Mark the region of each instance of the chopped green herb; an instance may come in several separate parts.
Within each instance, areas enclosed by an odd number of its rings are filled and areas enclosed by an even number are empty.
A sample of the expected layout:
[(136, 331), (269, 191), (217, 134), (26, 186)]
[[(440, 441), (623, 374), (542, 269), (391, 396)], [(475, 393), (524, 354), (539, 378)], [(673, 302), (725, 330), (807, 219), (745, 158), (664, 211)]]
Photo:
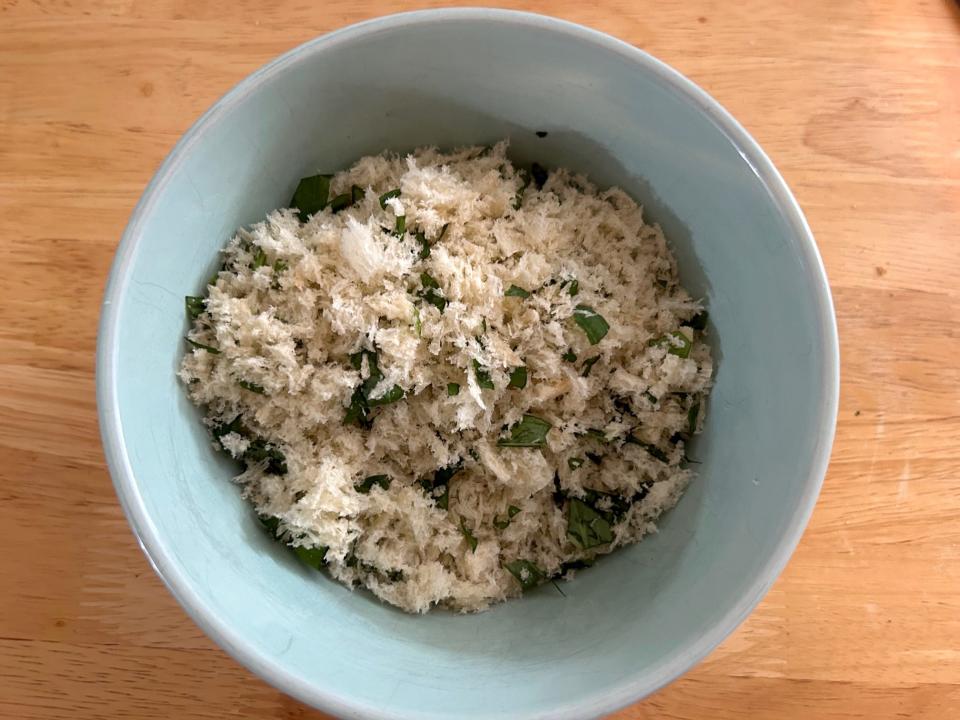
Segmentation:
[(511, 519), (522, 510), (518, 507), (511, 504), (508, 508), (508, 515)]
[(364, 197), (365, 193), (363, 189), (356, 185), (352, 185), (349, 191), (338, 195), (330, 202), (331, 211), (336, 213), (341, 211), (346, 208), (351, 206)]
[(682, 358), (688, 358), (692, 346), (692, 342), (682, 331), (672, 331), (664, 335), (648, 342), (648, 346), (663, 345), (667, 345), (667, 352)]
[(191, 296), (185, 296), (185, 306), (188, 317), (192, 320), (196, 320), (205, 310), (205, 299), (201, 297)]
[(384, 490), (390, 489), (391, 479), (386, 474), (379, 474), (366, 477), (360, 482), (354, 485), (356, 491), (362, 494), (368, 494), (374, 485), (377, 485)]
[(708, 319), (708, 313), (706, 310), (702, 310), (692, 317), (686, 324), (693, 329), (701, 331), (705, 329)]
[(211, 428), (211, 433), (218, 443), (223, 451), (225, 448), (222, 443), (222, 439), (226, 434), (235, 433), (241, 436), (246, 436), (248, 432), (241, 422), (239, 415), (228, 423), (218, 423)]
[(691, 405), (687, 415), (688, 429), (689, 434), (692, 435), (696, 433), (700, 407), (700, 401), (698, 400)]
[(570, 284), (568, 291), (570, 296), (574, 296), (578, 295), (579, 291), (579, 285), (578, 281), (575, 277)]
[(459, 394), (460, 390), (460, 385), (457, 383), (450, 382), (452, 383), (447, 383), (447, 396), (455, 396)]
[(580, 468), (584, 463), (583, 458), (577, 457), (572, 457), (567, 459), (568, 467), (571, 471)]
[(395, 227), (394, 234), (398, 237), (402, 238), (405, 234), (406, 230), (406, 215), (400, 215), (395, 217)]
[(434, 241), (434, 243), (438, 243), (445, 235), (450, 225), (449, 221), (443, 225), (437, 237)]
[(243, 459), (249, 463), (266, 463), (266, 472), (277, 475), (285, 475), (288, 470), (284, 454), (272, 444), (260, 438), (255, 438), (248, 446), (244, 454)]
[(278, 517), (265, 515), (261, 515), (257, 518), (263, 526), (265, 528), (272, 538), (277, 538), (280, 524), (280, 520)]
[(365, 195), (365, 191), (359, 186), (355, 184), (351, 186), (351, 199), (353, 203), (359, 202)]
[(629, 500), (617, 494), (604, 492), (586, 488), (584, 502), (594, 510), (602, 515), (609, 521), (619, 521), (625, 516), (630, 507), (633, 500)]
[(480, 457), (478, 453), (475, 449), (471, 448), (468, 451), (469, 456), (475, 461), (478, 462), (480, 461)]
[(387, 205), (387, 200), (401, 196), (401, 191), (399, 187), (390, 191), (386, 192), (379, 196), (379, 203), (382, 209), (386, 209)]
[(520, 422), (511, 428), (509, 437), (499, 439), (497, 445), (501, 447), (543, 447), (546, 443), (546, 436), (552, 426), (549, 422), (533, 415), (525, 414)]
[(595, 345), (603, 339), (609, 330), (609, 326), (605, 319), (590, 307), (585, 305), (577, 305), (573, 316), (576, 323), (586, 334), (591, 345)]
[(448, 302), (439, 291), (439, 284), (434, 278), (424, 271), (420, 277), (424, 290), (420, 296), (427, 302), (435, 306), (441, 312), (443, 312)]
[(393, 403), (399, 401), (405, 396), (405, 392), (400, 386), (395, 384), (385, 393), (377, 397), (368, 397), (368, 403), (370, 407), (377, 407)]
[(579, 499), (571, 498), (568, 504), (567, 516), (568, 526), (567, 534), (571, 541), (579, 548), (584, 550), (610, 543), (613, 539), (613, 533), (609, 522), (599, 513)]
[(317, 570), (321, 570), (325, 562), (325, 556), (327, 552), (327, 547), (322, 546), (310, 548), (301, 546), (297, 546), (292, 548), (299, 559), (305, 564)]
[(482, 317), (481, 322), (481, 329), (482, 333), (486, 333), (487, 331), (487, 326), (486, 319)]
[(285, 261), (281, 259), (276, 259), (273, 265), (273, 269), (275, 273), (280, 273), (284, 272), (288, 269), (288, 265)]
[(255, 383), (250, 382), (245, 380), (239, 380), (238, 383), (241, 387), (247, 390), (258, 394), (265, 395), (266, 393), (265, 389), (261, 386)]
[(669, 463), (669, 459), (667, 455), (655, 445), (653, 444), (641, 441), (631, 434), (625, 438), (625, 443), (638, 445), (644, 449), (649, 454), (656, 459), (664, 463)]
[(253, 270), (255, 270), (266, 265), (267, 265), (267, 258), (266, 254), (262, 248), (257, 247), (254, 253), (252, 264), (251, 266)]
[(644, 391), (643, 396), (650, 402), (655, 405), (659, 403), (659, 399), (649, 391)]
[(600, 357), (599, 355), (590, 358), (585, 361), (583, 367), (581, 374), (584, 377), (588, 377), (590, 373), (594, 364), (599, 361)]
[(571, 363), (576, 362), (578, 356), (571, 350), (569, 350), (561, 356), (563, 360)]
[(415, 238), (421, 248), (418, 254), (419, 259), (424, 259), (430, 256), (431, 252), (431, 246), (425, 235), (422, 231), (417, 231), (415, 234)]
[(475, 552), (478, 544), (478, 541), (476, 537), (466, 525), (463, 517), (461, 515), (459, 522), (459, 526), (460, 530), (472, 551), (470, 552)]
[(522, 511), (520, 508), (513, 505), (509, 505), (507, 513), (507, 517), (502, 519), (498, 516), (494, 516), (493, 525), (498, 529), (506, 529), (509, 525), (515, 515)]
[(320, 174), (301, 179), (290, 202), (290, 206), (298, 210), (298, 215), (301, 222), (307, 222), (310, 216), (319, 212), (325, 208), (328, 202), (331, 176)]
[(463, 467), (462, 462), (458, 462), (453, 465), (443, 468), (438, 469), (433, 475), (432, 479), (424, 478), (420, 479), (418, 483), (423, 489), (429, 497), (433, 499), (438, 507), (444, 510), (448, 510), (449, 500), (449, 482)]
[(527, 298), (532, 294), (528, 291), (516, 285), (512, 284), (509, 289), (505, 293), (505, 297), (514, 297)]
[(204, 350), (212, 354), (221, 354), (221, 351), (214, 347), (200, 343), (189, 338), (185, 337), (184, 339), (193, 347), (199, 349)]
[(545, 572), (532, 562), (525, 560), (519, 559), (504, 564), (504, 568), (514, 576), (521, 586), (522, 590), (526, 591), (532, 589), (541, 583), (546, 577)]
[(606, 445), (609, 441), (604, 431), (597, 429), (592, 428), (587, 430), (584, 434), (587, 437), (591, 438), (600, 442)]
[(418, 337), (422, 337), (422, 324), (419, 307), (415, 305), (413, 307), (413, 323), (415, 331)]
[(474, 373), (478, 386), (485, 389), (494, 389), (495, 387), (487, 369), (480, 365), (480, 364), (475, 358), (473, 361)]
[(526, 169), (521, 169), (519, 173), (521, 184), (515, 196), (513, 204), (513, 208), (517, 210), (521, 207), (524, 194), (531, 181), (530, 173)]
[(388, 404), (398, 401), (404, 397), (404, 391), (399, 385), (395, 385), (382, 395), (371, 398), (371, 394), (384, 377), (378, 366), (378, 352), (363, 349), (350, 355), (350, 364), (359, 372), (362, 368), (363, 356), (367, 358), (369, 377), (355, 388), (344, 420), (345, 424), (356, 424), (363, 428), (369, 429), (372, 423), (370, 416), (371, 408)]
[(520, 389), (523, 389), (527, 383), (527, 369), (524, 365), (511, 371), (508, 386)]
[(547, 170), (537, 163), (535, 161), (531, 166), (531, 174), (537, 189), (542, 189), (548, 177), (548, 173)]

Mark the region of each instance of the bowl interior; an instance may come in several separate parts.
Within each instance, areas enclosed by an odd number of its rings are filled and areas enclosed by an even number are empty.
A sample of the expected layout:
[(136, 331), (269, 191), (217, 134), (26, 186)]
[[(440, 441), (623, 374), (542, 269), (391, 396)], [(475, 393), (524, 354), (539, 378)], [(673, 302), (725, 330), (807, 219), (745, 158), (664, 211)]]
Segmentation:
[[(748, 613), (787, 559), (812, 507), (829, 451), (836, 394), (835, 338), (829, 299), (816, 252), (805, 238), (805, 226), (774, 170), (737, 126), (671, 71), (620, 43), (577, 27), (526, 15), (488, 11), (447, 11), (403, 16), (355, 27), (303, 47), (254, 75), (205, 116), (178, 147), (146, 193), (120, 249), (107, 295), (98, 371), (105, 444), (121, 499), (157, 570), (199, 623), (247, 665), (300, 698), (347, 717), (586, 717), (612, 710), (672, 679), (708, 651)], [(174, 375), (184, 349), (183, 296), (198, 292), (218, 262), (216, 254), (236, 229), (287, 203), (300, 176), (343, 168), (362, 155), (380, 151), (491, 142), (508, 136), (516, 159), (576, 168), (603, 185), (618, 184), (644, 203), (649, 217), (663, 226), (680, 262), (685, 286), (707, 300), (718, 370), (704, 435), (692, 446), (701, 474), (651, 539), (613, 555), (563, 587), (564, 597), (550, 585), (480, 615), (410, 617), (303, 567), (263, 534), (229, 478), (235, 467), (216, 454)]]

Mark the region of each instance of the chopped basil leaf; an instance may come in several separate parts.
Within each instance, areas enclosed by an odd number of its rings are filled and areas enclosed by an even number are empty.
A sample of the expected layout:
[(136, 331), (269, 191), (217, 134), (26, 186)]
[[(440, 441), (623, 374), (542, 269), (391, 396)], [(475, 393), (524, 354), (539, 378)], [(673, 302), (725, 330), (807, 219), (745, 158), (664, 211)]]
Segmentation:
[(687, 415), (688, 427), (688, 431), (690, 435), (696, 434), (697, 424), (700, 408), (700, 401), (696, 400), (690, 408)]
[(365, 195), (365, 191), (359, 186), (355, 184), (351, 186), (351, 198), (353, 204), (360, 201)]
[(602, 430), (591, 428), (586, 431), (584, 435), (588, 437), (596, 440), (606, 445), (609, 441), (606, 435)]
[(531, 174), (537, 189), (542, 189), (548, 177), (548, 173), (547, 170), (537, 163), (535, 161), (531, 166)]
[(368, 403), (370, 407), (376, 407), (386, 405), (401, 400), (405, 395), (404, 391), (400, 386), (395, 384), (395, 385), (382, 395), (377, 397), (368, 397)]
[(568, 291), (570, 296), (574, 296), (578, 295), (579, 291), (579, 285), (578, 281), (575, 277), (570, 284)]
[(421, 248), (418, 254), (419, 259), (424, 259), (430, 256), (431, 252), (431, 245), (427, 240), (425, 234), (421, 231), (417, 231), (415, 234), (415, 240), (419, 243)]
[(325, 556), (327, 552), (327, 547), (322, 546), (311, 548), (296, 545), (293, 549), (298, 558), (305, 564), (317, 570), (321, 569), (325, 562)]
[(404, 390), (396, 384), (385, 393), (377, 397), (370, 397), (373, 391), (384, 377), (378, 366), (378, 352), (362, 349), (350, 355), (350, 364), (359, 372), (362, 368), (363, 356), (367, 357), (369, 376), (362, 383), (355, 388), (344, 420), (344, 424), (356, 424), (368, 430), (372, 424), (370, 417), (371, 408), (388, 404), (398, 401), (404, 397)]
[(512, 284), (509, 289), (505, 293), (505, 297), (514, 297), (527, 298), (532, 294), (528, 291), (516, 285)]
[(591, 345), (595, 345), (603, 339), (609, 330), (609, 326), (605, 319), (590, 307), (585, 305), (577, 305), (573, 316), (576, 323), (586, 334)]
[(395, 217), (395, 227), (394, 234), (398, 237), (402, 238), (405, 234), (406, 230), (406, 215), (400, 215)]
[(254, 253), (251, 269), (255, 270), (266, 265), (267, 265), (267, 258), (266, 254), (262, 248), (257, 247)]
[[(594, 510), (602, 515), (609, 521), (619, 521), (625, 516), (631, 505), (634, 500), (633, 497), (629, 500), (617, 494), (599, 491), (586, 488), (584, 502)], [(644, 489), (643, 496), (647, 493)]]
[(455, 396), (459, 394), (460, 390), (460, 385), (457, 383), (450, 382), (452, 383), (447, 383), (447, 396)]
[(256, 438), (250, 442), (242, 458), (249, 463), (259, 463), (266, 462), (266, 472), (270, 474), (281, 475), (285, 475), (288, 470), (284, 454), (272, 444), (267, 442), (260, 438)]
[(578, 356), (571, 350), (569, 350), (561, 356), (563, 360), (571, 363), (576, 362)]
[(549, 422), (533, 415), (525, 414), (520, 422), (511, 428), (509, 437), (499, 439), (497, 445), (501, 447), (543, 447), (546, 443), (546, 436), (552, 426)]
[(527, 383), (527, 369), (524, 365), (511, 371), (508, 386), (520, 389), (523, 389)]
[(478, 453), (475, 449), (471, 448), (468, 451), (469, 456), (475, 461), (478, 462), (480, 461), (480, 457)]
[(307, 222), (310, 215), (314, 215), (324, 209), (328, 203), (331, 175), (324, 175), (320, 174), (301, 179), (290, 202), (290, 206), (298, 210), (298, 215), (301, 222)]
[(401, 192), (400, 188), (396, 188), (396, 189), (386, 192), (379, 196), (379, 203), (382, 209), (387, 209), (387, 200), (401, 196)]
[(508, 508), (508, 515), (511, 519), (522, 510), (518, 507), (511, 504)]
[(583, 367), (581, 374), (584, 377), (588, 377), (590, 373), (594, 364), (601, 359), (599, 355), (590, 358), (585, 361)]
[(482, 366), (480, 364), (475, 358), (473, 361), (474, 373), (478, 386), (487, 389), (494, 389), (495, 385), (490, 377), (488, 370)]
[(509, 525), (515, 515), (522, 511), (520, 508), (511, 504), (508, 508), (506, 519), (502, 519), (498, 516), (494, 516), (493, 525), (498, 529), (506, 529)]
[(196, 320), (205, 310), (205, 299), (201, 297), (191, 296), (185, 296), (185, 306), (188, 317), (192, 320)]
[(662, 345), (666, 345), (668, 353), (675, 355), (682, 358), (688, 358), (692, 346), (692, 342), (682, 331), (672, 331), (664, 335), (648, 342), (648, 346)]
[(463, 468), (462, 462), (458, 462), (453, 465), (443, 468), (438, 469), (433, 475), (432, 479), (424, 478), (420, 479), (418, 483), (423, 489), (429, 497), (433, 499), (438, 507), (447, 511), (449, 502), (449, 480)]
[(354, 485), (356, 491), (363, 494), (368, 494), (374, 485), (377, 485), (384, 490), (390, 489), (391, 479), (386, 474), (379, 474), (366, 477), (360, 482)]
[(448, 302), (439, 291), (439, 284), (434, 278), (424, 271), (420, 277), (424, 290), (420, 296), (427, 302), (435, 306), (441, 312), (443, 312)]
[(526, 591), (532, 589), (541, 583), (546, 577), (545, 572), (532, 562), (525, 560), (519, 559), (504, 564), (504, 568), (514, 576), (521, 586), (522, 590)]
[(247, 390), (258, 394), (265, 395), (266, 393), (265, 389), (261, 386), (255, 383), (249, 382), (245, 380), (239, 380), (238, 383), (241, 387)]
[(280, 520), (278, 517), (265, 515), (261, 515), (257, 518), (263, 526), (265, 528), (272, 538), (277, 538), (280, 524)]
[(415, 331), (418, 337), (422, 337), (422, 324), (419, 307), (415, 305), (413, 307), (413, 323)]
[(212, 354), (221, 354), (220, 350), (214, 347), (200, 343), (189, 338), (185, 337), (184, 339), (193, 347), (199, 349), (204, 350)]
[(571, 498), (568, 504), (567, 515), (568, 527), (567, 534), (571, 541), (579, 548), (584, 550), (610, 543), (613, 539), (613, 533), (609, 522), (599, 513), (579, 499)]
[(630, 403), (627, 399), (620, 397), (614, 397), (613, 402), (614, 406), (621, 414), (626, 415), (636, 416), (636, 415)]
[(706, 310), (702, 310), (692, 317), (686, 324), (693, 329), (701, 331), (705, 329), (708, 319), (708, 313)]
[(645, 398), (653, 404), (653, 405), (657, 405), (659, 403), (659, 399), (649, 391), (645, 391), (643, 394)]
[(522, 168), (519, 173), (521, 184), (515, 196), (513, 204), (513, 208), (517, 210), (521, 207), (524, 193), (527, 187), (529, 186), (531, 179), (529, 172)]
[(349, 191), (338, 195), (330, 202), (331, 211), (336, 213), (354, 204), (364, 197), (365, 193), (363, 189), (356, 185), (352, 185)]
[(580, 468), (584, 463), (583, 458), (577, 457), (572, 457), (567, 460), (568, 467), (571, 471)]
[(288, 269), (288, 265), (285, 261), (281, 259), (277, 259), (273, 265), (273, 269), (275, 273), (282, 273)]
[(459, 526), (460, 530), (472, 551), (475, 553), (478, 543), (476, 536), (474, 535), (466, 525), (463, 517), (461, 515), (459, 522)]
[(631, 434), (625, 438), (625, 443), (638, 445), (644, 449), (649, 454), (656, 459), (664, 463), (669, 463), (669, 459), (667, 455), (655, 445), (641, 441)]

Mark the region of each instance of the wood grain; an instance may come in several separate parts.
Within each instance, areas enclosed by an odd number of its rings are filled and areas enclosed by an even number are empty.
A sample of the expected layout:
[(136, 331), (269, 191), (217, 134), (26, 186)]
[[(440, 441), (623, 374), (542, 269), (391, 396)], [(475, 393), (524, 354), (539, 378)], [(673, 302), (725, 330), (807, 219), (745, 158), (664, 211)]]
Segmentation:
[[(511, 4), (590, 25), (647, 49), (694, 79), (728, 107), (770, 153), (803, 205), (821, 247), (835, 295), (842, 342), (841, 414), (832, 464), (811, 525), (787, 570), (750, 619), (699, 667), (654, 697), (614, 715), (619, 720), (960, 718), (960, 239), (960, 11), (953, 0), (808, 0), (802, 3), (702, 0), (671, 4), (649, 0), (555, 1)], [(3, 718), (321, 718), (250, 675), (203, 636), (163, 588), (135, 544), (116, 501), (99, 447), (93, 386), (96, 323), (106, 273), (126, 219), (147, 181), (178, 136), (223, 92), (270, 58), (324, 31), (377, 15), (441, 3), (221, 0), (0, 0), (0, 262), (9, 269), (0, 285), (0, 712)]]

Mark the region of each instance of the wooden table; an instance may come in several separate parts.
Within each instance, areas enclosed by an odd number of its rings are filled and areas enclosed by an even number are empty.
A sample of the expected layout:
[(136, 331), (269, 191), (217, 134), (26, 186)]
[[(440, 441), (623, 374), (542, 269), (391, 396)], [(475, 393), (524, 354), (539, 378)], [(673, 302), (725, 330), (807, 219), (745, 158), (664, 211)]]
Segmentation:
[[(843, 392), (832, 465), (810, 527), (786, 572), (750, 619), (700, 666), (662, 692), (614, 716), (620, 719), (799, 719), (960, 718), (960, 10), (953, 0), (688, 0), (679, 4), (651, 0), (557, 1), (513, 5), (594, 26), (645, 48), (694, 79), (733, 112), (774, 158), (808, 215), (832, 281), (841, 332)], [(0, 0), (0, 256), (8, 270), (0, 284), (0, 712), (2, 718), (319, 718), (319, 714), (274, 690), (240, 667), (197, 629), (155, 577), (133, 539), (115, 498), (100, 449), (94, 397), (94, 346), (101, 294), (114, 250), (130, 211), (154, 170), (182, 132), (223, 92), (272, 57), (322, 32), (373, 16), (414, 7), (386, 0), (299, 2), (155, 0)]]

